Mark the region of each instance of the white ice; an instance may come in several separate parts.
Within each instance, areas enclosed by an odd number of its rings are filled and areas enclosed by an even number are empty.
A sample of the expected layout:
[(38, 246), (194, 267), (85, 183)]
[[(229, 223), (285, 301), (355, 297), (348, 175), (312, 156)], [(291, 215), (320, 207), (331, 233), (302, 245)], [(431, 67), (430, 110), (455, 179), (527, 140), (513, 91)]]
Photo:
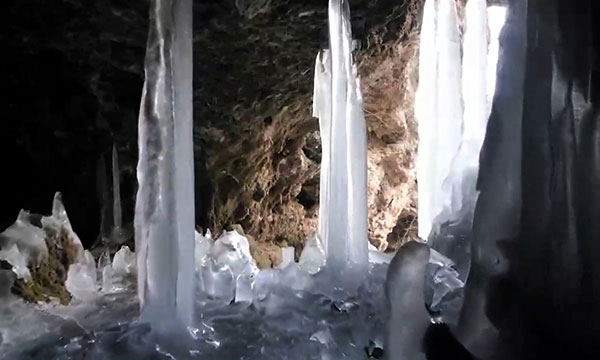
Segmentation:
[(24, 253), (20, 252), (16, 244), (12, 244), (8, 247), (4, 248), (0, 251), (0, 260), (4, 260), (11, 264), (15, 273), (18, 279), (22, 279), (27, 282), (31, 280), (31, 275), (27, 265), (28, 265), (28, 258)]
[(442, 192), (442, 184), (449, 172), (451, 164), (460, 144), (462, 127), (461, 48), (457, 23), (457, 14), (454, 0), (427, 0), (425, 5), (420, 44), (419, 87), (416, 94), (415, 105), (415, 114), (418, 122), (419, 142), (417, 165), (419, 204), (419, 237), (427, 239), (431, 230), (434, 217), (440, 212), (443, 204), (448, 195)]
[(151, 19), (145, 67), (146, 78), (143, 90), (138, 129), (139, 155), (137, 174), (139, 185), (136, 202), (135, 221), (135, 235), (137, 256), (138, 287), (143, 319), (158, 328), (175, 320), (185, 325), (191, 323), (193, 317), (194, 277), (194, 185), (192, 95), (193, 60), (192, 47), (192, 0), (152, 0), (151, 5)]
[[(29, 218), (29, 214), (26, 210), (21, 210), (18, 215), (17, 220), (3, 232), (0, 235), (0, 258), (8, 261), (15, 266), (17, 265), (11, 262), (7, 257), (10, 253), (11, 258), (18, 262), (27, 264), (30, 262), (34, 265), (39, 264), (44, 258), (48, 256), (48, 250), (45, 241), (45, 234), (43, 230), (31, 224)], [(30, 272), (27, 270), (23, 269), (19, 271), (23, 274)], [(17, 249), (11, 250), (14, 246)], [(5, 251), (5, 255), (1, 254)], [(20, 253), (17, 256), (16, 252)]]
[(77, 249), (77, 259), (82, 261), (84, 254), (84, 250), (81, 241), (78, 236), (74, 231), (72, 227), (62, 200), (62, 196), (60, 192), (57, 192), (53, 198), (52, 215), (47, 217), (43, 217), (41, 221), (44, 229), (48, 228), (54, 231), (65, 231), (71, 241), (73, 246)]
[(349, 8), (347, 0), (329, 0), (329, 31), (330, 49), (319, 53), (316, 60), (313, 108), (313, 113), (320, 121), (322, 152), (319, 227), (318, 234), (327, 257), (328, 266), (335, 274), (352, 268), (358, 278), (366, 272), (368, 262), (367, 215), (366, 183), (367, 179), (367, 162), (366, 125), (363, 112), (360, 85), (356, 75), (352, 57), (352, 43)]
[(135, 253), (131, 252), (128, 246), (122, 246), (120, 250), (114, 255), (112, 263), (112, 267), (114, 276), (120, 276), (122, 277), (136, 274), (136, 257)]
[(93, 298), (97, 295), (98, 286), (97, 281), (97, 273), (95, 261), (90, 252), (86, 250), (82, 258), (76, 263), (70, 265), (65, 283), (65, 287), (71, 294), (75, 298), (79, 300), (89, 300)]

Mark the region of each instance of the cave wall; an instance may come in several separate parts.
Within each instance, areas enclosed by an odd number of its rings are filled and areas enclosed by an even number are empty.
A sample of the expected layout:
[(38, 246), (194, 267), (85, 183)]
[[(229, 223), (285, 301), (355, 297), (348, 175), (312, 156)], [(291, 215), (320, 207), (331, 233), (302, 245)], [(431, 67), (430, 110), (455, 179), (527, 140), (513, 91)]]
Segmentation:
[[(194, 100), (197, 225), (218, 231), (239, 224), (252, 239), (253, 247), (267, 249), (262, 265), (267, 266), (276, 261), (277, 246), (293, 245), (300, 249), (305, 238), (315, 230), (318, 201), (320, 142), (317, 120), (311, 117), (314, 60), (318, 50), (327, 46), (327, 1), (309, 0), (301, 3), (287, 0), (229, 0), (216, 2), (204, 0), (194, 2)], [(100, 165), (101, 157), (109, 170), (111, 146), (115, 143), (120, 154), (124, 223), (132, 222), (136, 186), (135, 169), (137, 158), (137, 117), (143, 79), (143, 61), (147, 30), (148, 3), (114, 0), (92, 3), (75, 0), (51, 0), (40, 3), (29, 0), (9, 0), (1, 36), (9, 62), (3, 68), (8, 90), (1, 107), (5, 121), (0, 150), (8, 196), (0, 208), (0, 226), (5, 227), (12, 223), (20, 208), (48, 214), (54, 191), (61, 191), (74, 227), (87, 247), (98, 240), (102, 196), (97, 184), (110, 176)], [(391, 1), (352, 0), (351, 4), (353, 35), (358, 41), (357, 56), (369, 133), (369, 174), (370, 238), (383, 249), (413, 235), (416, 228), (414, 182), (412, 159), (416, 144), (416, 129), (411, 107), (416, 80), (417, 27), (423, 0)]]

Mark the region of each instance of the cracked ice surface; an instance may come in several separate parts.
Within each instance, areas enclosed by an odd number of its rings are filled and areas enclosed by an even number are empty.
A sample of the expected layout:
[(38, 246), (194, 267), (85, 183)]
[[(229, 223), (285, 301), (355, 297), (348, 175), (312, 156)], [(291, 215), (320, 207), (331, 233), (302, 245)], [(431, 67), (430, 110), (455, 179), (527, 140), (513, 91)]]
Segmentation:
[[(196, 277), (198, 289), (194, 304), (196, 316), (186, 334), (174, 333), (165, 337), (150, 333), (148, 326), (137, 321), (138, 307), (133, 277), (127, 275), (116, 277), (114, 270), (112, 282), (123, 284), (109, 292), (97, 291), (96, 296), (84, 301), (77, 300), (68, 306), (52, 305), (29, 305), (11, 297), (9, 305), (0, 307), (6, 316), (0, 317), (0, 331), (5, 340), (0, 346), (0, 353), (9, 355), (11, 359), (35, 359), (43, 353), (44, 359), (63, 359), (68, 358), (107, 359), (163, 358), (168, 359), (312, 359), (365, 359), (366, 349), (383, 343), (385, 323), (387, 316), (383, 288), (388, 264), (370, 264), (365, 281), (361, 283), (358, 293), (350, 293), (340, 289), (332, 292), (338, 285), (325, 270), (312, 275), (291, 260), (291, 250), (286, 248), (288, 263), (284, 268), (257, 271), (247, 249), (247, 238), (230, 231), (213, 241), (204, 242), (209, 237), (197, 234), (196, 243), (205, 242), (203, 254), (197, 253), (201, 262)], [(203, 276), (216, 277), (227, 274), (229, 280), (215, 286), (215, 296), (202, 292)], [(112, 269), (128, 267), (119, 264), (132, 254), (123, 248), (112, 260)], [(313, 248), (308, 248), (308, 257), (321, 253)], [(99, 290), (103, 281), (100, 276), (95, 287)], [(100, 261), (106, 269), (109, 263), (104, 259)]]

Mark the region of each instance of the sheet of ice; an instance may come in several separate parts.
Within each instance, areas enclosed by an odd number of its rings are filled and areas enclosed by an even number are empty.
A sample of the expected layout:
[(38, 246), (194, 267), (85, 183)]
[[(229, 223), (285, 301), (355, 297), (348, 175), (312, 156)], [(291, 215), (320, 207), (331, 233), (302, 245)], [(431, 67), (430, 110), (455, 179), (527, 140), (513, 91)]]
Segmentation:
[[(327, 158), (321, 177), (326, 189), (321, 192), (321, 206), (325, 204), (321, 212), (320, 231), (327, 256), (328, 267), (335, 273), (339, 273), (345, 269), (355, 269), (357, 277), (366, 272), (368, 262), (367, 237), (366, 175), (366, 129), (359, 86), (353, 66), (351, 50), (351, 34), (348, 2), (344, 0), (329, 0), (329, 23), (330, 61), (326, 52), (317, 57), (315, 80), (315, 95), (322, 95), (315, 99), (315, 114), (319, 116), (323, 133), (323, 158)], [(331, 86), (327, 87), (328, 73), (331, 74)], [(325, 113), (331, 108), (329, 118)], [(331, 66), (330, 72), (327, 67), (330, 62)], [(329, 90), (329, 95), (323, 93)]]
[(194, 276), (194, 209), (192, 87), (192, 0), (152, 0), (150, 6), (150, 25), (145, 66), (146, 79), (143, 90), (139, 122), (139, 159), (137, 173), (139, 188), (136, 201), (135, 222), (136, 251), (138, 258), (138, 288), (143, 319), (158, 328), (163, 324), (177, 320), (184, 324), (190, 324), (193, 316)]
[(74, 298), (85, 301), (92, 299), (97, 296), (98, 285), (97, 282), (97, 272), (95, 261), (90, 252), (86, 250), (82, 258), (76, 263), (70, 265), (65, 283), (66, 288)]

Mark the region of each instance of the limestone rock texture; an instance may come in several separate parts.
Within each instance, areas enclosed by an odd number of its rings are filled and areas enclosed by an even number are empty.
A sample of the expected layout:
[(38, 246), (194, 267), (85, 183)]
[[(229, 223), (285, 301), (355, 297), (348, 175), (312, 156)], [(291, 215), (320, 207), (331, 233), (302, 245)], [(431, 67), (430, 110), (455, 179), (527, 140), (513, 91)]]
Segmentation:
[[(194, 121), (196, 201), (196, 225), (217, 233), (237, 225), (250, 237), (251, 249), (261, 268), (276, 265), (280, 260), (280, 246), (294, 246), (298, 257), (305, 241), (317, 228), (320, 146), (318, 121), (311, 116), (314, 62), (318, 50), (327, 47), (327, 2), (319, 0), (296, 1), (288, 0), (195, 0), (194, 7)], [(111, 151), (114, 142), (119, 153), (124, 224), (131, 223), (136, 189), (135, 168), (137, 161), (137, 117), (143, 81), (143, 62), (148, 23), (148, 1), (107, 0), (97, 4), (78, 0), (50, 0), (42, 3), (25, 0), (9, 2), (7, 28), (0, 36), (10, 56), (3, 75), (12, 91), (0, 101), (9, 121), (0, 141), (0, 155), (8, 168), (21, 169), (8, 179), (11, 191), (0, 214), (0, 225), (7, 226), (20, 208), (46, 213), (48, 205), (39, 201), (60, 190), (70, 210), (72, 225), (86, 247), (103, 244), (100, 229), (102, 208), (106, 208)], [(369, 237), (379, 249), (393, 249), (416, 235), (416, 191), (413, 161), (417, 138), (412, 106), (416, 85), (418, 31), (423, 0), (351, 0), (352, 28), (356, 43), (355, 57), (361, 79), (368, 130), (369, 202)]]

